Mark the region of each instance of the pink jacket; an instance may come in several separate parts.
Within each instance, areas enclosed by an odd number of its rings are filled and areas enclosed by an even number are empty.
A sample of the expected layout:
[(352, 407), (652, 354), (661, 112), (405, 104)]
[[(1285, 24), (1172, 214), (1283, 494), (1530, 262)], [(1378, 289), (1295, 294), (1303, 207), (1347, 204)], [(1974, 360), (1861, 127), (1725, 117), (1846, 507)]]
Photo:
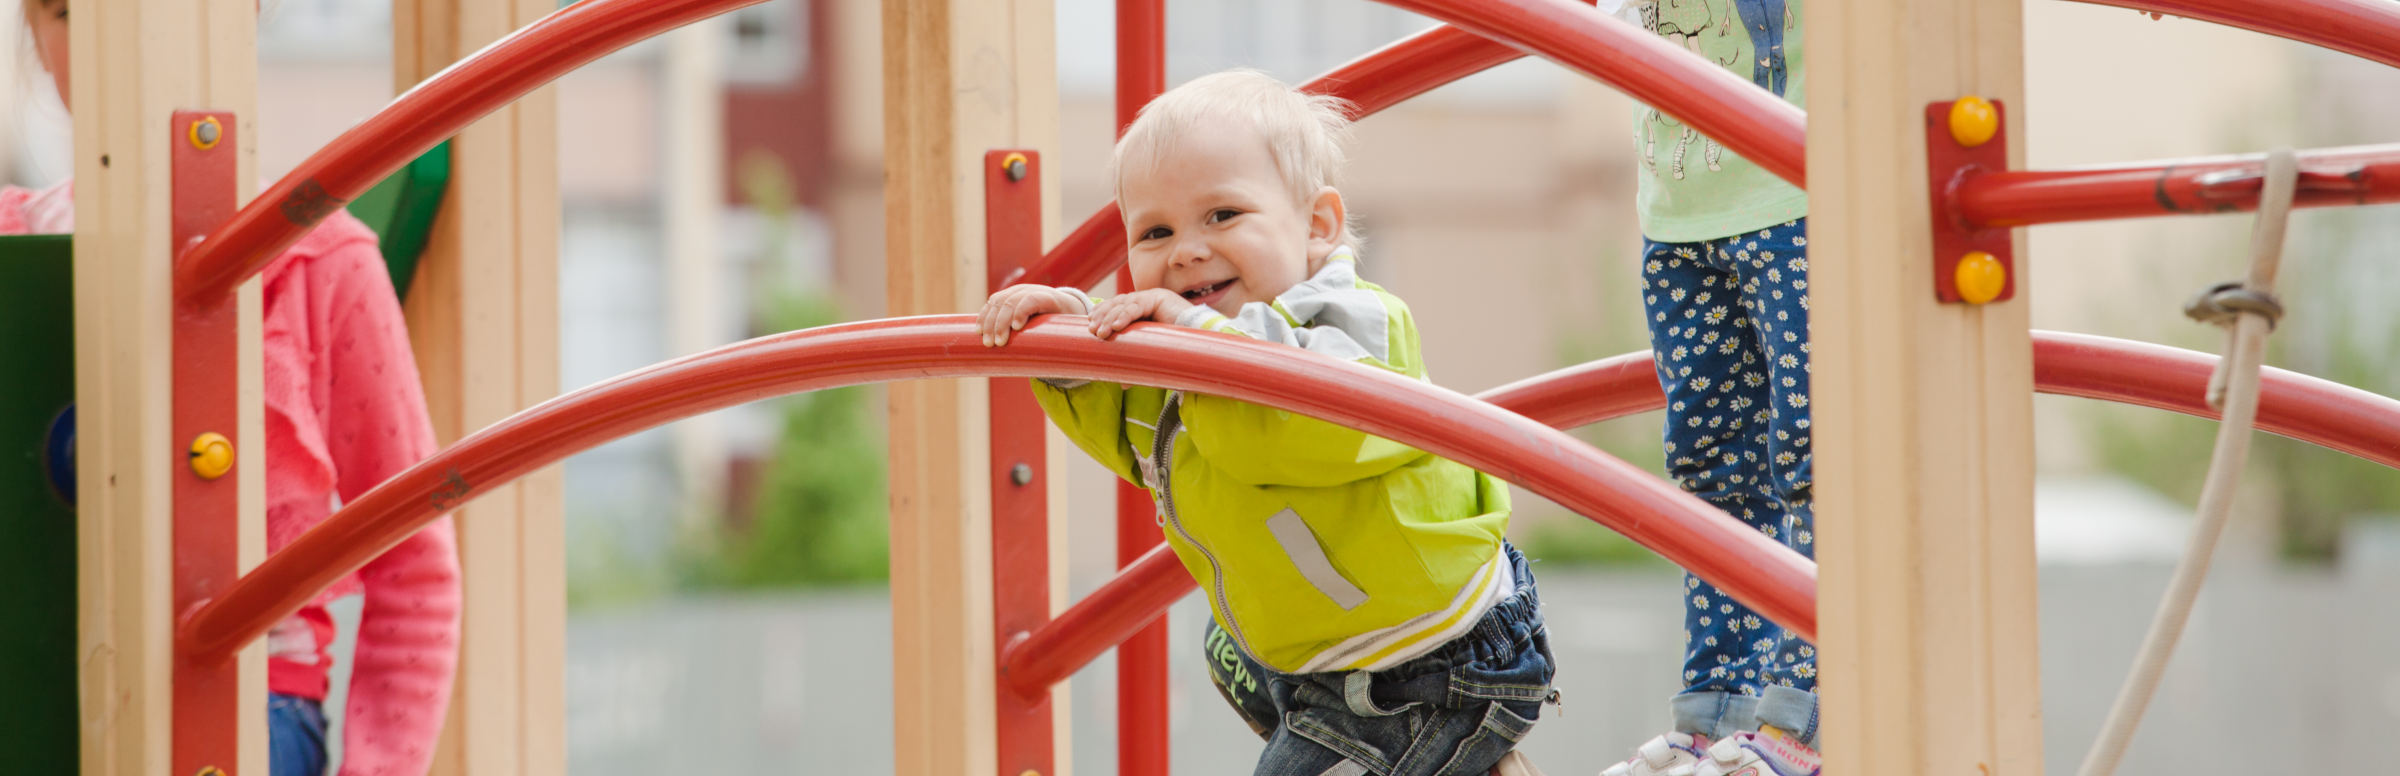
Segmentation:
[[(263, 342), (268, 550), (273, 553), (327, 517), (338, 504), (356, 497), (437, 449), (404, 323), (373, 233), (346, 213), (336, 213), (264, 269)], [(269, 690), (319, 700), (326, 697), (333, 627), (323, 604), (336, 594), (363, 592), (363, 606), (345, 715), (342, 774), (425, 774), (444, 720), (457, 660), (460, 600), (459, 569), (451, 520), (444, 516), (364, 567), (269, 633)], [(38, 192), (14, 187), (0, 188), (0, 235), (72, 231), (71, 185), (64, 184)]]

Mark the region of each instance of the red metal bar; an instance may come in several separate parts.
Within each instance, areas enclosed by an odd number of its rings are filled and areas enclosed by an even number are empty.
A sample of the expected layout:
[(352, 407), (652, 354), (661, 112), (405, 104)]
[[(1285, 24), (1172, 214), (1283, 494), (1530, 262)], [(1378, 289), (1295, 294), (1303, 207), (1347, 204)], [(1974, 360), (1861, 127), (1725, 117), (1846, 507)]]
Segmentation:
[(1677, 118), (1794, 186), (1805, 188), (1805, 112), (1717, 64), (1646, 31), (1568, 0), (1379, 0), (1384, 3), (1419, 13), (1542, 57), (1613, 86), (1626, 95)]
[(1115, 96), (1116, 133), (1119, 137), (1138, 115), (1139, 110), (1153, 98), (1165, 90), (1165, 0), (1116, 0), (1116, 63)]
[(2400, 68), (2400, 5), (2386, 0), (2193, 0), (2079, 0), (2085, 2), (2180, 16), (2261, 32), (2346, 53)]
[(1606, 358), (1520, 380), (1479, 393), (1476, 397), (1553, 427), (1565, 429), (1664, 408), (1665, 400), (1650, 352), (1646, 350)]
[(794, 392), (889, 380), (1042, 375), (1148, 384), (1273, 406), (1390, 438), (1493, 474), (1603, 523), (1718, 585), (1757, 611), (1806, 635), (1814, 632), (1814, 564), (1684, 492), (1554, 429), (1478, 400), (1386, 371), (1337, 361), (1276, 344), (1163, 325), (1141, 325), (1109, 342), (1092, 339), (1078, 316), (1046, 316), (1027, 326), (1004, 348), (982, 348), (969, 314), (860, 322), (767, 336), (632, 372), (527, 409), (392, 477), (272, 556), (179, 627), (181, 650), (194, 655), (223, 655), (261, 635), (273, 622), (437, 516), (518, 477), (601, 443), (693, 415)]
[[(182, 450), (210, 432), (224, 437), (228, 453), (247, 453), (248, 461), (234, 460), (235, 465), (264, 465), (263, 445), (243, 451), (239, 432), (238, 303), (231, 294), (178, 301), (173, 310), (173, 438), (177, 455), (154, 460), (173, 467), (170, 478), (174, 498), (172, 563), (176, 612), (187, 611), (235, 583), (238, 577), (238, 479), (228, 470), (209, 469), (213, 476), (202, 476)], [(235, 114), (218, 111), (175, 111), (165, 132), (172, 166), (172, 245), (184, 246), (232, 216), (237, 203), (238, 145)], [(206, 768), (236, 771), (239, 731), (237, 666), (221, 656), (179, 653), (173, 664), (171, 758), (173, 773), (203, 773)]]
[[(2263, 153), (2122, 164), (2069, 170), (1984, 172), (1961, 179), (1954, 194), (1958, 217), (1979, 228), (2184, 214), (2208, 214), (2255, 210), (2261, 183)], [(2294, 203), (2296, 207), (2352, 206), (2400, 201), (2400, 143), (2310, 150), (2300, 153), (2301, 176)]]
[[(2036, 331), (2035, 336), (2035, 381), (2038, 392), (2098, 399), (2162, 409), (2209, 419), (2221, 418), (2203, 400), (2206, 384), (2219, 358), (2215, 355), (2165, 346), (2082, 334)], [(2271, 367), (2264, 370), (2256, 424), (2258, 429), (2322, 446), (2400, 469), (2400, 400), (2307, 375)]]
[[(1454, 27), (1442, 26), (1414, 35), (1337, 68), (1301, 86), (1302, 90), (1341, 97), (1353, 104), (1353, 119), (1369, 116), (1432, 89), (1522, 56), (1520, 52)], [(1056, 286), (1091, 287), (1122, 263), (1126, 248), (1124, 229), (1117, 206), (1112, 202), (1079, 225), (1018, 281)]]
[[(2219, 356), (2185, 349), (2086, 334), (2033, 331), (2035, 384), (2038, 393), (2081, 397), (2149, 407), (2210, 419), (2221, 417), (2203, 402), (2207, 382)], [(2269, 367), (2262, 371), (2262, 389), (2257, 428), (2400, 469), (2400, 400), (2285, 369)], [(1649, 351), (1639, 351), (1539, 375), (1481, 393), (1476, 397), (1557, 428), (1568, 428), (1664, 408), (1665, 400), (1657, 385)]]
[[(1119, 774), (1170, 774), (1170, 711), (1168, 687), (1169, 626), (1163, 615), (1150, 618), (1138, 631), (1109, 643), (1116, 644), (1117, 756)], [(1165, 0), (1117, 0), (1116, 11), (1115, 130), (1120, 138), (1144, 106), (1166, 89)], [(1163, 535), (1154, 518), (1156, 508), (1145, 489), (1120, 479), (1113, 488), (1116, 560), (1121, 571), (1163, 544)], [(1121, 294), (1134, 291), (1129, 268), (1120, 263), (1116, 263), (1116, 291)], [(1113, 218), (1106, 226), (1116, 228)]]
[[(2091, 335), (2035, 331), (2035, 380), (2038, 392), (2128, 403), (2216, 419), (2201, 398), (2217, 357), (2205, 353)], [(1003, 680), (1020, 687), (1039, 687), (1070, 675), (1132, 629), (1131, 624), (1161, 612), (1197, 586), (1170, 553), (1160, 552), (1130, 567), (1003, 655)], [(2400, 468), (2400, 401), (2283, 369), (2267, 368), (2263, 373), (2258, 428)], [(1649, 351), (1639, 351), (1550, 372), (1483, 392), (1476, 397), (1549, 426), (1563, 429), (1665, 408)]]
[[(1046, 479), (1046, 435), (1048, 423), (1026, 380), (986, 380), (989, 405), (989, 491), (991, 499), (992, 591), (994, 606), (994, 655), (1051, 619), (1050, 539)], [(992, 150), (984, 157), (987, 291), (999, 291), (1007, 275), (1039, 257), (1041, 245), (1041, 159), (1033, 150)], [(1003, 691), (995, 692), (998, 774), (1053, 773), (1056, 760), (1053, 705), (1047, 686), (1023, 693)]]
[(227, 295), (323, 218), (415, 157), (471, 123), (576, 68), (634, 43), (690, 23), (765, 0), (586, 0), (565, 7), (488, 46), (421, 83), (308, 158), (175, 263), (179, 300)]
[[(1118, 575), (1002, 654), (1000, 681), (1018, 693), (1040, 692), (1074, 673), (1111, 647), (1134, 637), (1178, 600), (1197, 589), (1197, 584), (1172, 551), (1162, 543), (1127, 565)], [(1132, 743), (1119, 740), (1121, 751)]]

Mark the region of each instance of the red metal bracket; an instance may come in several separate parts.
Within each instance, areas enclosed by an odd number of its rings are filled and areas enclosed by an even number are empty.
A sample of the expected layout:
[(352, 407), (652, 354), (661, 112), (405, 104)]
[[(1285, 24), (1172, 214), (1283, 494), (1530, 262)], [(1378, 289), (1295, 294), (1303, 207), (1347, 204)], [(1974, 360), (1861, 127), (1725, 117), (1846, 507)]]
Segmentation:
[(1957, 203), (1958, 189), (1967, 178), (1983, 173), (2008, 170), (2008, 139), (2003, 101), (1990, 100), (1993, 127), (1988, 141), (1969, 147), (1954, 138), (1949, 122), (1955, 100), (1929, 103), (1925, 116), (1931, 227), (1933, 236), (1933, 274), (1936, 297), (1945, 304), (1963, 302), (1956, 280), (1961, 258), (1981, 250), (1998, 262), (2005, 283), (1991, 302), (2011, 300), (2017, 288), (2010, 228), (1977, 228), (1962, 215)]
[[(232, 467), (263, 465), (263, 449), (245, 448), (238, 432), (238, 307), (236, 295), (195, 299), (178, 293), (173, 318), (173, 451), (162, 451), (161, 462), (172, 465), (174, 606), (179, 617), (219, 593), (238, 578), (238, 487), (228, 468), (213, 468), (214, 477), (204, 477), (195, 466), (203, 456), (191, 446), (205, 434), (222, 434)], [(235, 114), (221, 111), (176, 111), (168, 133), (172, 171), (172, 248), (179, 255), (236, 213), (238, 157)], [(210, 769), (237, 775), (238, 712), (236, 661), (231, 657), (193, 659), (178, 647), (173, 666), (172, 773), (191, 774)]]
[[(996, 670), (1005, 670), (997, 660), (1013, 641), (1023, 639), (1051, 618), (1045, 459), (1046, 420), (1025, 380), (990, 378), (990, 460)], [(984, 155), (987, 285), (996, 292), (1041, 258), (1041, 198), (1039, 153), (1031, 150), (993, 150)], [(1046, 687), (1031, 695), (1010, 690), (1004, 675), (997, 683), (998, 773), (1002, 776), (1042, 776), (1056, 772), (1051, 694)]]

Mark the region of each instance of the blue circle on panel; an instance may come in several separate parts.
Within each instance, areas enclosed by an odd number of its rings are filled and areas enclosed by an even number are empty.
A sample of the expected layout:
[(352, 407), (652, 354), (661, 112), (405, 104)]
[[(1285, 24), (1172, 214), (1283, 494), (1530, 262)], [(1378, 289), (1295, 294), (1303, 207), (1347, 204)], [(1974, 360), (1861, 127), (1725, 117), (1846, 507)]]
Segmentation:
[(45, 445), (45, 467), (53, 490), (68, 506), (75, 506), (77, 499), (76, 452), (75, 448), (76, 428), (75, 406), (69, 404), (50, 425)]

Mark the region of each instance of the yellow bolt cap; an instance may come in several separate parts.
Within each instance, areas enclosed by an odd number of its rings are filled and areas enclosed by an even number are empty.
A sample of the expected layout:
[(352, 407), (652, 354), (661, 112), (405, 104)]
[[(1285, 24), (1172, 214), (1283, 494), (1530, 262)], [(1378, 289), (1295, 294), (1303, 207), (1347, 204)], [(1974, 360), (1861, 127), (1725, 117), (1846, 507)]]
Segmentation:
[(2006, 268), (1988, 252), (1976, 251), (1968, 254), (1959, 261), (1954, 272), (1954, 283), (1959, 296), (1965, 301), (1974, 304), (1985, 304), (1997, 298), (2005, 288), (2008, 280)]
[(1990, 102), (1975, 96), (1967, 96), (1954, 101), (1949, 112), (1948, 124), (1951, 135), (1961, 146), (1976, 147), (1988, 142), (1996, 133), (1998, 128), (1998, 113)]
[(195, 474), (206, 480), (216, 480), (231, 470), (234, 463), (234, 449), (229, 439), (215, 432), (200, 434), (193, 442), (189, 453), (190, 465)]

